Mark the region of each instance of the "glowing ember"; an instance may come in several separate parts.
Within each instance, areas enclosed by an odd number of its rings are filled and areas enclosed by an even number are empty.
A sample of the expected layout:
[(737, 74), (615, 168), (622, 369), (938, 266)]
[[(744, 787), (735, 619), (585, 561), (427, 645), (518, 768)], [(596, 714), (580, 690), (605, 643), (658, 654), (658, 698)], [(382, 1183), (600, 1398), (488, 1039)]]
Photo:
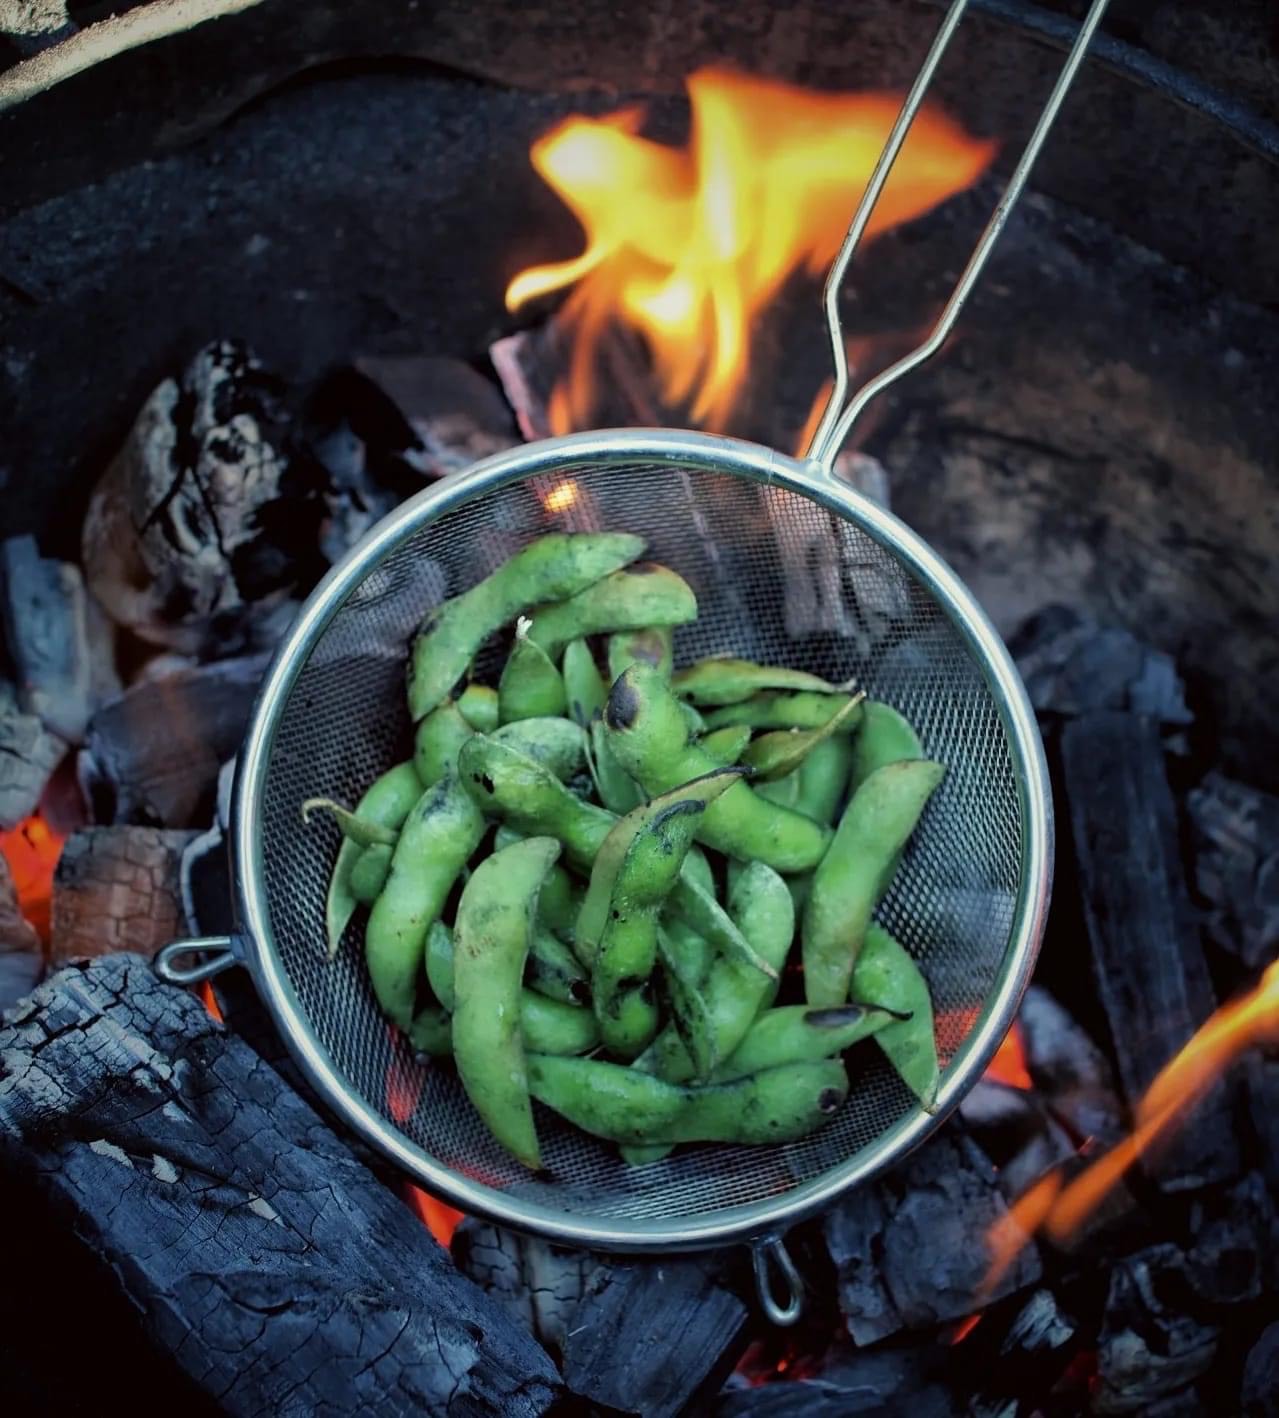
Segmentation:
[(463, 1218), (463, 1213), (433, 1198), (412, 1183), (404, 1183), (405, 1199), (441, 1246), (448, 1247), (457, 1226)]
[(0, 833), (0, 848), (10, 867), (21, 912), (45, 942), (49, 940), (51, 896), (54, 872), (61, 853), (65, 838), (53, 830), (38, 812), (13, 830)]
[[(417, 1107), (425, 1081), (424, 1071), (406, 1062), (397, 1054), (388, 1065), (386, 1076), (385, 1093), (388, 1111), (395, 1122), (401, 1126), (412, 1116)], [(394, 1045), (397, 1037), (393, 1029), (388, 1025), (388, 1032)]]
[(578, 486), (573, 480), (565, 480), (554, 485), (544, 496), (543, 503), (547, 511), (553, 513), (559, 513), (566, 512), (574, 506), (578, 499)]
[(216, 1020), (221, 1023), (225, 1022), (224, 1017), (213, 990), (210, 982), (206, 981), (201, 984), (199, 992), (202, 1001), (208, 1013)]
[(1012, 1088), (1029, 1090), (1034, 1087), (1028, 1071), (1023, 1032), (1019, 1021), (1015, 1021), (1002, 1041), (984, 1076), (986, 1080), (996, 1082)]
[(981, 1313), (973, 1313), (959, 1323), (949, 1340), (951, 1346), (960, 1344), (970, 1335), (980, 1322), (983, 1317)]
[[(688, 404), (691, 421), (716, 430), (724, 428), (750, 368), (750, 322), (797, 270), (820, 277), (833, 259), (900, 105), (895, 94), (838, 95), (809, 93), (779, 82), (708, 67), (688, 78), (692, 131), (687, 149), (670, 148), (640, 136), (645, 111), (634, 107), (601, 119), (568, 118), (537, 141), (530, 152), (534, 167), (577, 216), (585, 233), (585, 249), (572, 260), (526, 269), (512, 280), (505, 297), (512, 311), (548, 293), (574, 286), (562, 313), (575, 335), (568, 382), (557, 388), (549, 406), (550, 425), (557, 434), (588, 425), (595, 399), (596, 346), (611, 320), (625, 320), (647, 337), (664, 400), (672, 407)], [(975, 181), (991, 161), (995, 144), (972, 138), (935, 108), (925, 107), (914, 123), (867, 230), (868, 238), (921, 215)]]
[(982, 1286), (987, 1293), (1033, 1233), (1041, 1228), (1056, 1241), (1066, 1240), (1092, 1214), (1134, 1161), (1171, 1137), (1188, 1114), (1225, 1069), (1242, 1053), (1254, 1045), (1279, 1041), (1279, 964), (1277, 960), (1268, 967), (1257, 986), (1241, 999), (1218, 1010), (1157, 1076), (1136, 1109), (1134, 1131), (1129, 1137), (1102, 1156), (1066, 1186), (1058, 1172), (1050, 1173), (1021, 1197), (987, 1237), (992, 1266)]

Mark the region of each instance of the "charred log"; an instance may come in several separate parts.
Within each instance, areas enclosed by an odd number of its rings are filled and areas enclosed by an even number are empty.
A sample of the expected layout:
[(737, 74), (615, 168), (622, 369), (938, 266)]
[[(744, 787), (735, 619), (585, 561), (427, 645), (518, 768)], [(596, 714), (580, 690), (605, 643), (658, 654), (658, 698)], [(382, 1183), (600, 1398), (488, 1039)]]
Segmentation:
[[(559, 1384), (547, 1356), (452, 1265), (421, 1224), (253, 1051), (214, 1022), (191, 994), (164, 986), (138, 957), (114, 955), (57, 973), (0, 1031), (0, 1170), (36, 1193), (46, 1210), (23, 1218), (30, 1227), (71, 1227), (101, 1284), (101, 1304), (132, 1307), (146, 1339), (228, 1413), (355, 1411), (537, 1415), (549, 1407)], [(127, 1389), (129, 1374), (98, 1374), (103, 1389)]]

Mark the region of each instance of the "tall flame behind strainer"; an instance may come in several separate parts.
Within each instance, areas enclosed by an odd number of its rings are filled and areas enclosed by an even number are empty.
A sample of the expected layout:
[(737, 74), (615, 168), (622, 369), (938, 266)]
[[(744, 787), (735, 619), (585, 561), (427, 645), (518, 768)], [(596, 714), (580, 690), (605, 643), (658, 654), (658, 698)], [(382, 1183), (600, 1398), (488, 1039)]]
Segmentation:
[[(781, 1323), (798, 1316), (800, 1283), (777, 1237), (785, 1227), (897, 1159), (938, 1125), (982, 1072), (1010, 1023), (1037, 951), (1049, 893), (1052, 829), (1042, 745), (1020, 681), (998, 636), (964, 587), (919, 537), (832, 476), (833, 458), (865, 400), (940, 346), (1007, 216), (1106, 5), (1096, 0), (1015, 174), (934, 332), (919, 350), (842, 406), (847, 380), (835, 301), (839, 280), (966, 0), (952, 4), (863, 199), (826, 290), (837, 386), (805, 462), (746, 443), (692, 433), (633, 431), (577, 435), (516, 449), (439, 483), (389, 516), (318, 586), (265, 681), (237, 771), (233, 845), (240, 931), (232, 941), (179, 942), (162, 953), (157, 968), (179, 983), (212, 974), (236, 957), (246, 962), (303, 1072), (334, 1111), (429, 1190), (468, 1212), (581, 1247), (676, 1250), (751, 1241), (766, 1310)], [(867, 1064), (832, 1122), (801, 1142), (767, 1147), (699, 1146), (637, 1168), (536, 1104), (544, 1167), (533, 1177), (493, 1142), (449, 1066), (417, 1063), (406, 1041), (387, 1026), (368, 984), (356, 927), (333, 962), (325, 958), (324, 903), (337, 835), (301, 826), (300, 803), (316, 794), (353, 802), (377, 775), (412, 751), (404, 688), (406, 649), (426, 611), (468, 588), (529, 541), (549, 530), (576, 525), (643, 534), (650, 557), (679, 570), (698, 594), (698, 621), (674, 632), (677, 664), (718, 652), (803, 668), (836, 683), (854, 678), (870, 695), (898, 706), (916, 726), (927, 755), (948, 765), (878, 914), (920, 963), (934, 998), (943, 1079), (935, 1113), (925, 1114), (886, 1065)], [(837, 629), (817, 635), (788, 630), (787, 601), (799, 593), (819, 593)], [(576, 492), (563, 516), (545, 510), (545, 489), (570, 482)], [(771, 1251), (791, 1292), (776, 1300), (764, 1269)], [(183, 970), (178, 955), (221, 946), (222, 955)]]

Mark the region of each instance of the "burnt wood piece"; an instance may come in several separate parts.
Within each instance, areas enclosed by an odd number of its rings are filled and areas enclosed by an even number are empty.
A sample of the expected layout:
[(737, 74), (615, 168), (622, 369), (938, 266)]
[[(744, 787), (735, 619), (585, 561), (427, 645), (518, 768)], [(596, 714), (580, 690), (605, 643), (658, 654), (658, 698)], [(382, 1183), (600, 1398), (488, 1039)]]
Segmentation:
[(0, 614), (17, 682), (19, 702), (26, 712), (37, 715), (50, 732), (72, 743), (81, 739), (95, 703), (87, 600), (82, 576), (77, 566), (41, 557), (33, 536), (12, 537), (0, 544), (0, 585), (3, 591)]
[(1279, 1418), (1279, 1322), (1274, 1322), (1265, 1329), (1251, 1349), (1245, 1362), (1241, 1393), (1241, 1412), (1244, 1418)]
[(165, 379), (146, 400), (120, 450), (94, 490), (83, 525), (82, 555), (89, 588), (116, 622), (148, 642), (186, 653), (223, 654), (265, 648), (281, 631), (275, 613), (293, 592), (309, 588), (324, 569), (317, 542), (323, 508), (306, 461), (291, 462), (287, 446), (292, 430), (283, 386), (241, 342), (219, 341), (202, 349), (177, 379)]
[(206, 827), (213, 813), (217, 778), (221, 765), (239, 749), (269, 656), (259, 655), (220, 661), (134, 686), (98, 711), (92, 719), (79, 763), (81, 785), (95, 821), (104, 824), (130, 823), (175, 828)]
[(720, 1396), (714, 1411), (716, 1418), (850, 1418), (860, 1414), (870, 1418), (953, 1418), (958, 1411), (956, 1398), (938, 1378), (948, 1353), (944, 1348), (931, 1344), (900, 1347), (884, 1346), (869, 1350), (836, 1345), (827, 1353), (817, 1373), (810, 1378), (774, 1381), (748, 1386), (740, 1375), (734, 1375)]
[(1195, 840), (1194, 885), (1209, 907), (1207, 928), (1214, 943), (1236, 955), (1248, 969), (1259, 970), (1272, 959), (1279, 936), (1279, 798), (1212, 772), (1187, 796), (1187, 808)]
[(5, 695), (5, 702), (0, 702), (0, 829), (8, 830), (16, 826), (35, 811), (52, 774), (68, 750), (66, 742), (48, 731), (37, 716), (19, 711), (9, 696)]
[(1098, 1339), (1098, 1386), (1092, 1400), (1092, 1411), (1099, 1414), (1148, 1413), (1157, 1401), (1172, 1399), (1210, 1369), (1218, 1349), (1219, 1329), (1194, 1317), (1194, 1293), (1187, 1284), (1182, 1253), (1172, 1244), (1159, 1244), (1122, 1259), (1112, 1270), (1103, 1326)]
[[(1247, 1063), (1247, 1079), (1249, 1114), (1256, 1137), (1259, 1160), (1274, 1195), (1279, 1198), (1279, 1060), (1255, 1056)], [(1276, 1236), (1276, 1253), (1279, 1254), (1279, 1236)]]
[(1024, 998), (1019, 1016), (1029, 1072), (1051, 1114), (1062, 1122), (1079, 1142), (1088, 1137), (1107, 1145), (1120, 1139), (1125, 1130), (1121, 1106), (1115, 1092), (1113, 1072), (1101, 1049), (1049, 992), (1040, 986), (1031, 985)]
[(984, 1335), (985, 1323), (973, 1332), (972, 1339), (965, 1337), (961, 1356), (979, 1376), (979, 1393), (964, 1411), (968, 1415), (1014, 1414), (1037, 1409), (1060, 1378), (1075, 1351), (1078, 1325), (1074, 1318), (1062, 1310), (1053, 1292), (1043, 1288), (1035, 1290), (1004, 1331)]
[[(1098, 994), (1106, 1014), (1124, 1096), (1130, 1107), (1135, 1107), (1156, 1075), (1218, 1007), (1182, 873), (1177, 815), (1166, 773), (1158, 726), (1153, 719), (1125, 713), (1103, 712), (1079, 716), (1064, 727), (1061, 746), (1070, 816)], [(1232, 1178), (1239, 1173), (1238, 1150), (1229, 1115), (1231, 1088), (1219, 1083), (1196, 1107), (1191, 1125), (1146, 1168), (1165, 1189), (1174, 1190)]]
[[(250, 1048), (213, 1021), (193, 995), (164, 985), (138, 956), (111, 956), (63, 970), (46, 982), (0, 1032), (0, 1169), (37, 1191), (52, 1215), (25, 1214), (25, 1224), (70, 1227), (101, 1267), (103, 1284), (136, 1312), (149, 1339), (231, 1415), (343, 1412), (534, 1415), (547, 1411), (560, 1385), (547, 1355), (456, 1269), (413, 1214), (364, 1168), (335, 1134)], [(124, 1391), (132, 1376), (99, 1374), (104, 1391)]]
[(1273, 1242), (1278, 1234), (1275, 1208), (1261, 1176), (1253, 1171), (1225, 1192), (1207, 1191), (1194, 1199), (1188, 1226), (1190, 1239), (1185, 1268), (1197, 1296), (1217, 1304), (1234, 1305), (1279, 1292), (1279, 1255)]
[[(952, 1121), (942, 1132), (876, 1183), (856, 1189), (828, 1213), (824, 1221), (827, 1246), (838, 1273), (839, 1299), (849, 1333), (858, 1345), (870, 1345), (901, 1330), (930, 1327), (969, 1315), (990, 1260), (982, 1239), (1007, 1210), (992, 1163), (956, 1121)], [(989, 1298), (998, 1299), (1038, 1280), (1042, 1265), (1032, 1243), (1023, 1250)]]
[(67, 840), (55, 870), (52, 902), (51, 959), (58, 964), (75, 957), (130, 951), (149, 956), (184, 933), (185, 921), (179, 890), (180, 857), (194, 835), (190, 832), (131, 826), (85, 828)]
[(1187, 725), (1193, 721), (1185, 702), (1184, 687), (1171, 656), (1139, 641), (1129, 630), (1116, 626), (1104, 626), (1068, 607), (1054, 604), (1030, 618), (1010, 644), (1034, 708), (1042, 713), (1073, 715), (1103, 710), (1122, 710), (1151, 717), (1167, 725)]
[(601, 1259), (591, 1253), (550, 1244), (540, 1238), (519, 1234), (467, 1216), (459, 1223), (451, 1243), (451, 1253), (458, 1268), (494, 1300), (502, 1304), (514, 1320), (553, 1353), (562, 1353), (573, 1316)]
[(672, 1418), (685, 1411), (702, 1412), (701, 1401), (720, 1387), (740, 1352), (748, 1312), (745, 1303), (715, 1279), (712, 1261), (668, 1258), (641, 1262), (604, 1261), (599, 1265), (567, 1324), (562, 1361), (563, 1379), (572, 1392), (597, 1404), (642, 1418)]

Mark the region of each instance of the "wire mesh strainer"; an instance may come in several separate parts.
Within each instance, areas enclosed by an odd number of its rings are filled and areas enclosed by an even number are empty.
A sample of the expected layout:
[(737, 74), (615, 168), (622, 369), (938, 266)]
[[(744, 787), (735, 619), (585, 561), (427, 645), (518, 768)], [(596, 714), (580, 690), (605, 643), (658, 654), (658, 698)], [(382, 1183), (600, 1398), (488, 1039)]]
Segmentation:
[[(203, 978), (236, 958), (247, 963), (296, 1061), (330, 1108), (426, 1188), (464, 1211), (582, 1248), (679, 1250), (751, 1241), (766, 1310), (780, 1322), (799, 1314), (799, 1281), (777, 1238), (783, 1229), (902, 1156), (937, 1126), (981, 1074), (1010, 1023), (1034, 960), (1047, 904), (1053, 838), (1042, 745), (1019, 678), (997, 634), (961, 583), (917, 535), (832, 475), (833, 456), (869, 393), (842, 407), (846, 381), (834, 291), (933, 70), (965, 6), (952, 7), (905, 105), (827, 285), (827, 309), (839, 378), (807, 460), (735, 440), (685, 432), (629, 431), (577, 435), (518, 448), (437, 484), (389, 516), (318, 586), (267, 675), (237, 768), (232, 840), (239, 926), (234, 939), (181, 942), (162, 952), (157, 968), (174, 982)], [(336, 960), (326, 959), (324, 901), (338, 836), (301, 824), (300, 803), (318, 794), (353, 802), (374, 777), (412, 751), (404, 688), (405, 649), (424, 614), (549, 529), (630, 530), (646, 537), (648, 555), (677, 569), (697, 592), (699, 619), (674, 633), (677, 664), (716, 652), (801, 667), (837, 683), (851, 678), (910, 717), (928, 754), (949, 766), (878, 914), (918, 960), (933, 992), (943, 1077), (935, 1113), (924, 1113), (887, 1065), (868, 1064), (832, 1122), (802, 1142), (769, 1147), (694, 1146), (640, 1168), (538, 1107), (544, 1171), (532, 1176), (494, 1143), (449, 1066), (421, 1063), (377, 1010), (354, 926)], [(1016, 174), (929, 342), (876, 383), (871, 395), (940, 345), (1009, 211), (1105, 5), (1094, 4)], [(800, 629), (791, 613), (798, 594), (820, 597), (829, 630)], [(764, 1270), (771, 1250), (791, 1293), (775, 1299)], [(224, 952), (190, 969), (178, 964), (182, 953), (218, 947)], [(572, 497), (547, 498), (556, 485), (571, 487)]]

